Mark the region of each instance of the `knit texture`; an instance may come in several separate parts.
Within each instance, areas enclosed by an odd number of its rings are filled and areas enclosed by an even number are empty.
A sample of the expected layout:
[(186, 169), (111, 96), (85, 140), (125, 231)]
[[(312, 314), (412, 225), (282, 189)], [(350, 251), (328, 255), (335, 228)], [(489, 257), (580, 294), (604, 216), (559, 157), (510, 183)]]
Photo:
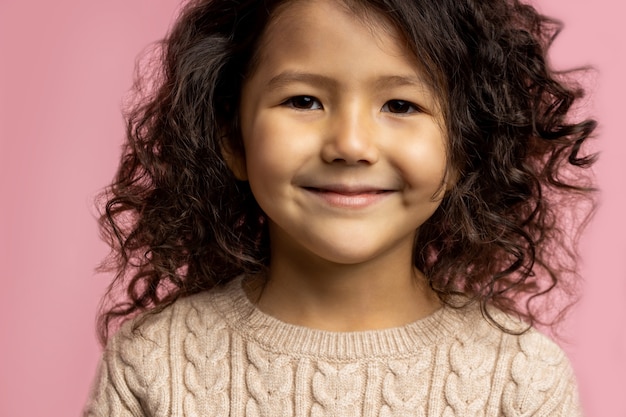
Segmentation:
[(426, 318), (403, 327), (384, 330), (346, 333), (321, 331), (287, 324), (261, 312), (247, 298), (238, 279), (223, 288), (181, 299), (160, 313), (148, 315), (134, 332), (132, 322), (126, 323), (107, 345), (84, 416), (128, 417), (132, 416), (273, 417), (281, 416), (340, 417), (360, 416), (377, 417), (423, 416), (434, 417), (481, 417), (486, 416), (523, 417), (575, 417), (581, 415), (574, 378), (569, 362), (556, 344), (534, 330), (515, 337), (489, 325), (476, 308), (457, 310), (445, 307)]

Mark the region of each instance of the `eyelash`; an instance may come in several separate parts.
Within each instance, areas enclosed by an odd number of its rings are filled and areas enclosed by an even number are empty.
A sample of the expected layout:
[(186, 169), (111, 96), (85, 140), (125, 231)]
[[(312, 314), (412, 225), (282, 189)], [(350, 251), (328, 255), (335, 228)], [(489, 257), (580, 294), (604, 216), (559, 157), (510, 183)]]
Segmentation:
[[(293, 108), (299, 110), (316, 110), (323, 109), (321, 102), (317, 98), (310, 96), (303, 95), (301, 96), (297, 96), (291, 97), (282, 103), (282, 105)], [(315, 104), (318, 106), (314, 108), (310, 105)]]
[[(323, 106), (319, 100), (312, 96), (303, 95), (291, 97), (283, 102), (282, 105), (299, 110), (318, 110), (323, 109)], [(422, 111), (418, 105), (405, 100), (394, 99), (386, 102), (382, 107), (382, 111), (397, 114), (408, 114)], [(400, 107), (399, 111), (393, 111), (391, 107)]]
[[(405, 100), (393, 99), (395, 100), (390, 100), (386, 102), (383, 106), (383, 111), (387, 111), (391, 113), (398, 114), (408, 114), (420, 112), (422, 111), (419, 106), (411, 102)], [(391, 111), (390, 104), (398, 105), (400, 107), (406, 111)]]

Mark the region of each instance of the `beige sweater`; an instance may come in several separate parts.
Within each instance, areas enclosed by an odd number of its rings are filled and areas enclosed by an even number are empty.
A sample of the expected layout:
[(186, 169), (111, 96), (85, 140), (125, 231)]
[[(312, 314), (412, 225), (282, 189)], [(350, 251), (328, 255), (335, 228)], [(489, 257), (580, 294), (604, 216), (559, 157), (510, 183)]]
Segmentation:
[(575, 417), (581, 414), (572, 370), (562, 351), (547, 338), (532, 330), (521, 336), (511, 336), (489, 325), (476, 309), (461, 311), (444, 308), (424, 319), (404, 327), (377, 331), (338, 333), (308, 329), (283, 323), (261, 312), (250, 303), (236, 280), (223, 289), (183, 298), (162, 312), (150, 317), (133, 333), (128, 323), (108, 343), (85, 415), (114, 417), (131, 416), (273, 417), (292, 416), (330, 417), (373, 416), (381, 417), (404, 416), (453, 417), (504, 416), (508, 417), (545, 416)]

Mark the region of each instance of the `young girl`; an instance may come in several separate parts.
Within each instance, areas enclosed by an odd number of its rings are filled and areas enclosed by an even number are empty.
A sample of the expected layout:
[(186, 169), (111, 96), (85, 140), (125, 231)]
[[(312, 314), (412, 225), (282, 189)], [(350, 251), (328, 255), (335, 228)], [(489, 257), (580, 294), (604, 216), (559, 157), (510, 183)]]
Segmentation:
[[(590, 120), (573, 120), (572, 106), (582, 93), (546, 64), (546, 51), (560, 26), (515, 0), (196, 0), (188, 4), (162, 47), (162, 55), (128, 118), (128, 139), (117, 176), (109, 190), (101, 225), (115, 252), (111, 264), (117, 273), (100, 325), (106, 349), (85, 416), (577, 416), (581, 413), (573, 374), (567, 359), (555, 344), (531, 328), (546, 303), (544, 295), (571, 280), (575, 260), (565, 203), (590, 191), (585, 169), (593, 160), (578, 153), (596, 124)], [(109, 331), (123, 321), (121, 328), (109, 339)]]

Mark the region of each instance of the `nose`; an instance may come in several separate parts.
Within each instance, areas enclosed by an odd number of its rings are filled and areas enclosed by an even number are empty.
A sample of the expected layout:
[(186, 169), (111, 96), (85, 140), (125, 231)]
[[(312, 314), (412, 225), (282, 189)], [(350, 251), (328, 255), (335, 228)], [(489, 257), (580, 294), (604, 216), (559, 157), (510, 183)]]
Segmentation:
[(347, 108), (332, 116), (329, 121), (329, 127), (327, 137), (322, 149), (322, 159), (328, 163), (343, 163), (348, 165), (367, 164), (373, 164), (377, 162), (379, 158), (379, 150), (375, 138), (375, 122), (372, 115), (367, 113), (367, 109), (363, 109), (358, 106), (352, 106), (352, 108)]

